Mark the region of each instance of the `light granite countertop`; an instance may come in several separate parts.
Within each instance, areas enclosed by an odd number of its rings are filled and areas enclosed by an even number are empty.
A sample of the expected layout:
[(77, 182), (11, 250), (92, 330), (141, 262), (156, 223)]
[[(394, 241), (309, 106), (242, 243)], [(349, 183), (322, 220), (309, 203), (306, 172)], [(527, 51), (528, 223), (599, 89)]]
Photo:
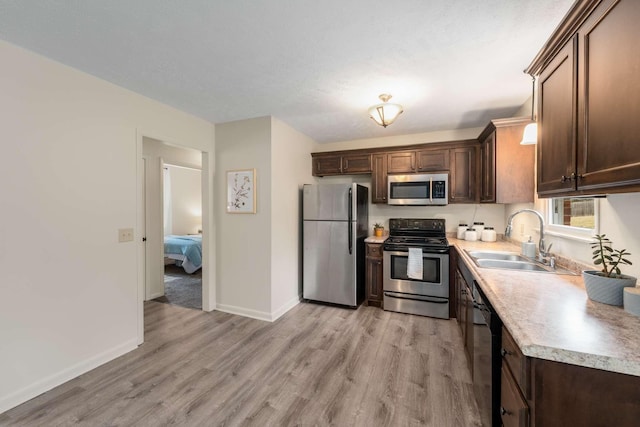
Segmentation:
[(375, 243), (379, 244), (384, 243), (384, 242), (389, 236), (387, 235), (385, 235), (381, 237), (372, 236), (368, 236), (365, 240), (365, 243)]
[(623, 308), (595, 302), (588, 298), (580, 274), (576, 276), (482, 268), (477, 267), (469, 255), (463, 250), (505, 250), (520, 253), (520, 247), (504, 241), (491, 243), (462, 241), (455, 238), (448, 238), (450, 244), (456, 247), (461, 258), (466, 264), (507, 328), (525, 355), (532, 357), (632, 375), (640, 377), (640, 318), (627, 312)]

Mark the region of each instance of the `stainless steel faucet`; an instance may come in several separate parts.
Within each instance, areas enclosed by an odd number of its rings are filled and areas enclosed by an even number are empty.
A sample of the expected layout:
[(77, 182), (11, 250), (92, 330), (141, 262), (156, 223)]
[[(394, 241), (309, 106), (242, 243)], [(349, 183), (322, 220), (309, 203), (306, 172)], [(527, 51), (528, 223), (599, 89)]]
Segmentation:
[(547, 248), (544, 241), (544, 218), (539, 212), (532, 209), (522, 209), (510, 215), (507, 221), (507, 224), (505, 232), (505, 237), (510, 237), (512, 229), (512, 222), (514, 217), (519, 214), (525, 212), (533, 213), (538, 217), (540, 224), (540, 229), (539, 252), (541, 261), (545, 257), (549, 256), (552, 244)]

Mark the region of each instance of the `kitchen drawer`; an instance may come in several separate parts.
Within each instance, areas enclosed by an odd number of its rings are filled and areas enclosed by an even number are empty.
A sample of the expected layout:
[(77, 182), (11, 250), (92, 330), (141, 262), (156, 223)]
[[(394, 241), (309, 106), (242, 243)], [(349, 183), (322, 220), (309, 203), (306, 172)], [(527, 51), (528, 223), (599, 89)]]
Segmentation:
[(526, 398), (530, 399), (530, 368), (528, 359), (522, 353), (515, 341), (509, 333), (507, 329), (503, 327), (502, 332), (502, 350), (503, 366), (506, 364), (510, 370), (516, 382)]
[(500, 409), (501, 419), (503, 427), (529, 427), (529, 409), (527, 404), (521, 394), (517, 384), (511, 373), (507, 367), (503, 365), (501, 371), (501, 386)]
[(366, 246), (366, 256), (373, 257), (383, 257), (382, 246), (381, 244), (376, 244), (368, 243)]

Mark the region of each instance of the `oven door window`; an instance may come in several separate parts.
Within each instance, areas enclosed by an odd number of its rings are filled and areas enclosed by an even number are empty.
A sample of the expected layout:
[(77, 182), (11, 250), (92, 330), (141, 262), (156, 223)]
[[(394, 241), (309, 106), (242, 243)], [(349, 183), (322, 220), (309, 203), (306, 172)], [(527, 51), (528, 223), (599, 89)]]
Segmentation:
[(429, 182), (398, 182), (390, 184), (390, 193), (389, 197), (392, 199), (429, 199)]
[(390, 274), (392, 279), (399, 280), (403, 280), (423, 282), (437, 284), (441, 284), (441, 258), (432, 258), (427, 256), (423, 256), (423, 275), (422, 280), (413, 279), (408, 277), (407, 270), (408, 256), (391, 255), (391, 270)]

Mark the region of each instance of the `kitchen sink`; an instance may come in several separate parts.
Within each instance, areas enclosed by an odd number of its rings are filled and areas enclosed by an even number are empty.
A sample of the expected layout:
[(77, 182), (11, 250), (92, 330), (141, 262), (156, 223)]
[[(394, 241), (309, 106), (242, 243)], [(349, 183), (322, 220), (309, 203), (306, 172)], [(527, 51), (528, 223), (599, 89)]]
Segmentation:
[(523, 256), (514, 252), (500, 251), (465, 250), (471, 257), (476, 265), (481, 268), (504, 269), (521, 271), (572, 275), (576, 274), (563, 268), (552, 268), (547, 265), (532, 259)]
[(528, 262), (528, 259), (516, 253), (512, 252), (486, 251), (466, 251), (470, 256), (477, 259), (495, 260), (516, 261), (524, 261)]
[(498, 259), (475, 259), (476, 263), (479, 267), (490, 268), (496, 268), (516, 270), (530, 271), (543, 272), (550, 272), (547, 268), (542, 266), (535, 263), (524, 261), (518, 261)]

